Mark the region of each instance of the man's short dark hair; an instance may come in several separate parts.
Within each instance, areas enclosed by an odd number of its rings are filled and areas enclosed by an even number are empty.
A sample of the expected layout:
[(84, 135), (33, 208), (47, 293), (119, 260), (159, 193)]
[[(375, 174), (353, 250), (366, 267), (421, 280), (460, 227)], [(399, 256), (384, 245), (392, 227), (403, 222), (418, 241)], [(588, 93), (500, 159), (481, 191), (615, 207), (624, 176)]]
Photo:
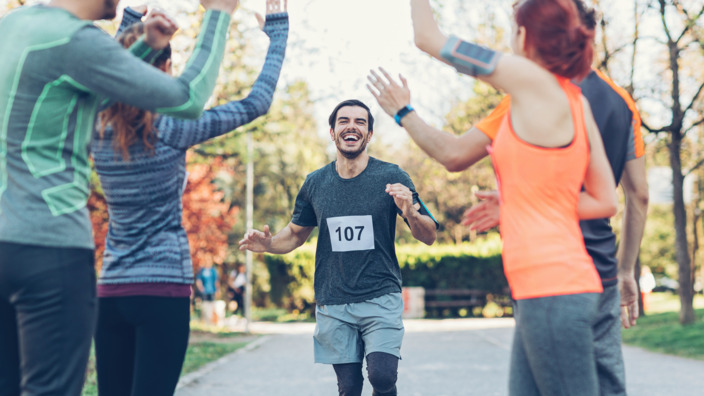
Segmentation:
[(362, 107), (367, 111), (368, 115), (368, 131), (373, 131), (374, 119), (368, 106), (362, 102), (358, 100), (354, 99), (350, 99), (344, 101), (337, 105), (331, 114), (329, 118), (329, 124), (331, 129), (334, 129), (335, 124), (338, 112), (340, 108), (349, 106), (350, 107)]

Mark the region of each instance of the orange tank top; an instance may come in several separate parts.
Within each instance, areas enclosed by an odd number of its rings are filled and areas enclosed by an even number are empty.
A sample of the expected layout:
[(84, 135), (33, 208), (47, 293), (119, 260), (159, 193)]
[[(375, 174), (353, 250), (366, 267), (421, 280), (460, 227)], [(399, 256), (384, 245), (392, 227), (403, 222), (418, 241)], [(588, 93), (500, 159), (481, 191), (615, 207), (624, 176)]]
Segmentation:
[(542, 148), (525, 142), (515, 134), (510, 121), (510, 110), (506, 113), (490, 151), (497, 177), (501, 199), (500, 226), (503, 242), (503, 258), (504, 270), (514, 298), (521, 299), (602, 291), (602, 285), (592, 260), (585, 249), (577, 212), (580, 191), (584, 180), (589, 160), (589, 143), (585, 123), (580, 89), (568, 80), (557, 76), (559, 83), (567, 95), (573, 120), (575, 133), (571, 143), (563, 148)]

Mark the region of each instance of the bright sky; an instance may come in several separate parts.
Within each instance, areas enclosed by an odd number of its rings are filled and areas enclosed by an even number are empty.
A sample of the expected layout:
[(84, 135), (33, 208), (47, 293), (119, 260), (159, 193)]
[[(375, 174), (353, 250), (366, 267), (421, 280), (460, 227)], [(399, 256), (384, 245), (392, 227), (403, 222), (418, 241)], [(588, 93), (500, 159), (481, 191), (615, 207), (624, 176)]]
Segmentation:
[[(454, 104), (467, 99), (471, 94), (472, 78), (458, 75), (452, 68), (431, 59), (413, 45), (409, 0), (288, 0), (291, 30), (287, 55), (281, 78), (283, 83), (302, 78), (309, 83), (315, 102), (315, 116), (321, 136), (328, 136), (327, 117), (336, 104), (345, 99), (357, 98), (370, 105), (377, 121), (375, 137), (388, 142), (407, 139), (405, 132), (394, 123), (392, 119), (382, 112), (365, 86), (368, 70), (382, 66), (395, 76), (401, 73), (409, 80), (412, 96), (412, 103), (422, 117), (435, 126), (442, 126), (444, 116)], [(442, 14), (441, 30), (471, 39), (478, 25), (485, 22), (487, 9), (496, 12), (501, 23), (508, 27), (511, 0), (444, 0)], [(168, 13), (175, 16), (182, 27), (190, 22), (186, 15), (197, 10), (198, 0), (121, 0), (119, 7), (143, 4), (164, 9)], [(252, 12), (264, 13), (266, 0), (242, 0), (234, 17), (256, 29), (256, 22)], [(624, 21), (610, 21), (615, 34), (628, 35), (632, 18), (627, 10), (617, 9), (627, 2), (608, 2), (607, 16), (624, 16)], [(267, 42), (263, 34), (242, 37), (262, 46), (262, 61)], [(617, 80), (626, 76), (614, 75)], [(40, 0), (29, 0), (29, 4)]]
[[(288, 3), (291, 27), (287, 56), (281, 78), (283, 82), (302, 79), (308, 82), (316, 102), (315, 115), (321, 137), (328, 133), (327, 118), (336, 104), (345, 99), (356, 98), (370, 105), (376, 120), (376, 137), (388, 142), (407, 139), (405, 132), (383, 113), (365, 86), (368, 70), (382, 66), (396, 76), (401, 73), (408, 78), (412, 93), (412, 104), (428, 121), (438, 126), (442, 125), (442, 118), (451, 106), (471, 94), (472, 79), (458, 75), (453, 69), (429, 58), (413, 45), (409, 0), (290, 0)], [(122, 0), (119, 8), (131, 5), (146, 4), (160, 7), (173, 14), (195, 11), (197, 4), (196, 0)], [(242, 0), (241, 7), (234, 16), (255, 27), (256, 21), (251, 14), (255, 11), (264, 14), (266, 0)], [(445, 3), (460, 3), (462, 0), (452, 0)], [(492, 0), (481, 0), (476, 3), (485, 3)]]

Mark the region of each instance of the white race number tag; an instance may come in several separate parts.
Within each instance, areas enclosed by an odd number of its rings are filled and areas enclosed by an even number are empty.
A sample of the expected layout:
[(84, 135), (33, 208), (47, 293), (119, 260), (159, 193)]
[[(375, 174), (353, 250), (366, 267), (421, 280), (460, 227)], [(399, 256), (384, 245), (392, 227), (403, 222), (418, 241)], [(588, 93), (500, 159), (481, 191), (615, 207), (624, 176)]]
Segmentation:
[(332, 251), (339, 252), (369, 250), (375, 249), (372, 215), (364, 216), (347, 216), (326, 218), (330, 236)]

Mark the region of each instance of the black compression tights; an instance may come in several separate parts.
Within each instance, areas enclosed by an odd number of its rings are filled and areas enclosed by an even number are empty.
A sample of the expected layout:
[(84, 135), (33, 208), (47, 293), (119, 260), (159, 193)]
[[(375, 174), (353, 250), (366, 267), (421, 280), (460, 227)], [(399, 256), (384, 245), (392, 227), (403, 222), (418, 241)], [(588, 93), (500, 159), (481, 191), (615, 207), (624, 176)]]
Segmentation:
[[(397, 379), (398, 358), (393, 355), (381, 352), (372, 352), (367, 357), (367, 367), (368, 377), (373, 389), (373, 396), (397, 396), (396, 384)], [(333, 367), (337, 376), (339, 396), (360, 396), (363, 388), (362, 363), (350, 363), (348, 364), (334, 364)]]

